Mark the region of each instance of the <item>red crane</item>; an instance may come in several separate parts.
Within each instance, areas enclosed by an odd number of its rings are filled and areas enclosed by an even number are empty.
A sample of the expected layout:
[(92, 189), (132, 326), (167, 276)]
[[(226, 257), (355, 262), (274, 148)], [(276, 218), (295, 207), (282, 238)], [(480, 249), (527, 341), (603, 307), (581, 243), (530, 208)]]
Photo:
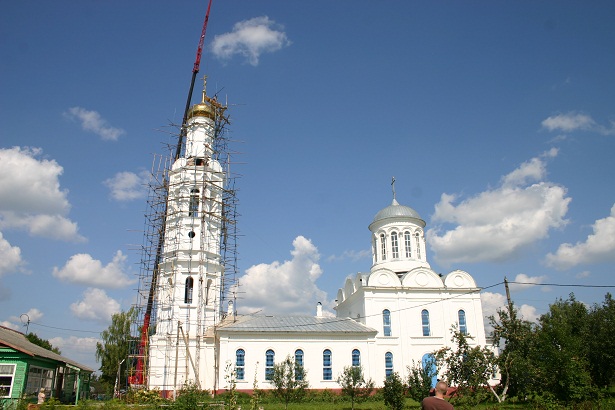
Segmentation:
[[(155, 294), (159, 272), (159, 266), (161, 262), (165, 235), (167, 204), (165, 200), (164, 214), (159, 233), (158, 241), (152, 275), (152, 280), (148, 294), (148, 298), (142, 326), (140, 330), (140, 338), (138, 348), (137, 361), (134, 374), (130, 376), (128, 381), (130, 385), (143, 385), (146, 383), (145, 370), (145, 359), (148, 347), (149, 331), (150, 322), (154, 303)], [(176, 149), (175, 160), (180, 157), (184, 138), (186, 134), (186, 123), (196, 77), (199, 71), (201, 58), (204, 42), (212, 1), (213, 0), (209, 0), (207, 9), (197, 50), (196, 57), (193, 68), (191, 82), (187, 99), (180, 132)]]

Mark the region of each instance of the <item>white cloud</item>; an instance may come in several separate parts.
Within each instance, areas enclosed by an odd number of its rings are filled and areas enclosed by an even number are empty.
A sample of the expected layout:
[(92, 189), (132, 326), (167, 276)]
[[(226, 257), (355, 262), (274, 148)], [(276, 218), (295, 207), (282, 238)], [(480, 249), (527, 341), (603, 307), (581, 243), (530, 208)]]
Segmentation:
[(146, 182), (147, 184), (149, 174), (145, 171), (139, 175), (132, 172), (120, 172), (102, 183), (109, 188), (111, 196), (114, 200), (121, 201), (129, 201), (142, 198), (146, 195)]
[(237, 54), (245, 57), (248, 63), (254, 66), (258, 65), (261, 54), (275, 52), (286, 46), (291, 44), (286, 35), (278, 25), (266, 16), (261, 16), (236, 23), (231, 32), (215, 36), (212, 43), (211, 48), (214, 55), (220, 59), (227, 60)]
[(135, 279), (130, 279), (124, 271), (126, 256), (122, 252), (118, 250), (112, 261), (105, 266), (103, 266), (101, 261), (93, 259), (89, 254), (76, 254), (71, 257), (62, 268), (54, 267), (52, 275), (61, 280), (72, 283), (107, 288), (121, 288), (131, 284), (135, 283)]
[(330, 255), (326, 260), (330, 262), (350, 260), (354, 262), (371, 257), (371, 250), (362, 250), (358, 251), (352, 250), (346, 250), (340, 255)]
[(0, 326), (2, 326), (13, 330), (20, 331), (20, 326), (14, 323), (7, 321), (2, 321), (1, 323), (0, 321)]
[(31, 322), (38, 322), (44, 315), (39, 309), (35, 308), (31, 308), (24, 314), (18, 317), (19, 316), (13, 316), (8, 319), (15, 322), (20, 322), (24, 324), (26, 324), (28, 320)]
[[(435, 211), (432, 217), (432, 227), (427, 234), (428, 241), (435, 254), (435, 260), (445, 265), (462, 262), (502, 261), (513, 258), (519, 251), (533, 243), (546, 237), (551, 229), (561, 228), (567, 224), (565, 217), (571, 199), (566, 197), (566, 188), (543, 180), (546, 174), (546, 166), (543, 158), (557, 156), (557, 150), (550, 150), (538, 158), (534, 158), (522, 164), (509, 174), (504, 176), (499, 187), (487, 190), (455, 204), (458, 199), (456, 195), (442, 194), (440, 202), (435, 206)], [(456, 225), (449, 230), (444, 224)]]
[(74, 303), (69, 306), (74, 316), (80, 319), (95, 321), (101, 323), (110, 323), (112, 315), (120, 312), (120, 303), (108, 296), (104, 290), (95, 288), (89, 288), (84, 291), (82, 300)]
[[(485, 330), (488, 337), (493, 330), (493, 329), (489, 322), (488, 317), (493, 316), (496, 320), (498, 319), (497, 310), (508, 310), (508, 303), (506, 298), (503, 294), (488, 292), (481, 292), (481, 299), (483, 310), (483, 315), (485, 319)], [(532, 322), (536, 322), (539, 316), (534, 306), (523, 304), (524, 305), (514, 307), (518, 310), (518, 318)]]
[(14, 272), (18, 270), (23, 263), (21, 256), (21, 249), (16, 246), (12, 246), (3, 236), (2, 232), (0, 232), (0, 277), (4, 274)]
[[(53, 346), (59, 348), (62, 352), (64, 356), (68, 355), (64, 352), (69, 349), (72, 351), (78, 351), (86, 353), (91, 353), (93, 357), (96, 349), (96, 345), (100, 340), (96, 338), (90, 337), (80, 338), (75, 336), (71, 336), (67, 338), (59, 337), (55, 337), (48, 340)], [(68, 356), (72, 358), (74, 356)]]
[(590, 276), (591, 275), (590, 271), (583, 271), (574, 276), (580, 279), (582, 278), (586, 278)]
[(567, 269), (582, 264), (586, 264), (615, 261), (615, 204), (614, 204), (608, 217), (596, 220), (593, 226), (593, 234), (588, 235), (585, 242), (578, 242), (574, 245), (567, 243), (561, 244), (555, 253), (549, 253), (546, 257), (546, 264), (559, 270)]
[(520, 282), (518, 283), (510, 283), (510, 290), (516, 291), (534, 287), (535, 284), (539, 284), (544, 283), (548, 276), (536, 276), (532, 277), (522, 273), (519, 273), (512, 282)]
[(330, 305), (325, 291), (319, 289), (315, 282), (323, 274), (318, 262), (320, 256), (317, 249), (309, 240), (302, 236), (298, 236), (293, 242), (292, 259), (282, 263), (275, 261), (270, 264), (264, 264), (255, 265), (247, 269), (245, 274), (239, 280), (240, 285), (238, 294), (237, 309), (239, 315), (259, 311), (269, 314), (292, 314), (315, 315), (317, 301), (325, 306)]
[(0, 149), (0, 228), (26, 229), (31, 235), (54, 239), (78, 242), (86, 240), (78, 232), (78, 225), (66, 217), (70, 209), (70, 205), (67, 199), (68, 192), (60, 188), (59, 177), (64, 170), (56, 161), (39, 158), (42, 151), (36, 148), (20, 147), (14, 147), (9, 149)]
[(615, 124), (611, 123), (609, 127), (597, 124), (590, 115), (573, 112), (568, 112), (570, 113), (551, 116), (542, 121), (542, 126), (550, 131), (571, 132), (579, 130), (596, 132), (605, 135), (615, 135)]
[(90, 111), (81, 107), (72, 107), (63, 115), (72, 120), (78, 120), (81, 124), (82, 129), (93, 133), (99, 136), (104, 140), (110, 140), (115, 141), (126, 132), (122, 129), (113, 127), (95, 111)]
[(556, 131), (569, 132), (577, 130), (585, 130), (590, 129), (595, 126), (595, 122), (589, 115), (571, 112), (564, 114), (560, 114), (553, 116), (551, 116), (542, 121), (542, 126), (550, 131)]

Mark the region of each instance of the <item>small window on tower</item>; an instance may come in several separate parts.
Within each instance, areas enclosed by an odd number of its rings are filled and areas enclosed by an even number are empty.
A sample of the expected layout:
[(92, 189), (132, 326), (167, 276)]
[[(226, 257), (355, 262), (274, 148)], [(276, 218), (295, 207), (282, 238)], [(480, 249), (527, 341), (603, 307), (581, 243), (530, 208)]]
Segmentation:
[(386, 260), (386, 236), (383, 234), (381, 234), (380, 237), (381, 246), (381, 250), (382, 260)]
[(415, 234), (416, 242), (416, 247), (417, 259), (421, 259), (421, 246), (420, 235), (418, 232)]
[(199, 190), (195, 188), (196, 189), (191, 189), (190, 195), (189, 208), (189, 214), (187, 214), (191, 217), (198, 217), (199, 201), (199, 196), (200, 192)]
[(192, 277), (188, 277), (186, 280), (185, 285), (185, 294), (184, 303), (188, 303), (186, 304), (192, 303), (193, 295), (193, 284), (194, 282)]
[(392, 232), (391, 236), (391, 240), (392, 258), (394, 259), (398, 259), (399, 257), (399, 253), (398, 236), (397, 232)]
[(189, 238), (194, 238), (196, 234), (195, 233), (194, 231), (190, 231), (188, 234)]
[(411, 233), (408, 231), (407, 230), (404, 234), (405, 250), (405, 254), (406, 258), (411, 258), (412, 254), (411, 247)]

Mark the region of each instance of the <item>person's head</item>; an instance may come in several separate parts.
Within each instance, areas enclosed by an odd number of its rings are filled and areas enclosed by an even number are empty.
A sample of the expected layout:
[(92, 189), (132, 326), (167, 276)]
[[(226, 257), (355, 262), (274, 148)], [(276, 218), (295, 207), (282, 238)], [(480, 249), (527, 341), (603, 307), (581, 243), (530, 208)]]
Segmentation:
[(44, 392), (46, 390), (44, 388), (40, 388), (40, 392)]
[(437, 393), (444, 395), (447, 393), (448, 387), (447, 383), (444, 381), (438, 381), (435, 387), (436, 394)]

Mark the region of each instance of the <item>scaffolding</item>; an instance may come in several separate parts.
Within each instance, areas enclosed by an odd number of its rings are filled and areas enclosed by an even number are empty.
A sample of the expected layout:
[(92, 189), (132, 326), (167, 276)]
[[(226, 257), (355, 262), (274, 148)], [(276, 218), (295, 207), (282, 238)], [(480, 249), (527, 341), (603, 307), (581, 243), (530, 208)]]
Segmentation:
[[(231, 290), (236, 284), (238, 268), (237, 244), (238, 230), (237, 194), (236, 181), (239, 176), (231, 172), (231, 164), (236, 152), (230, 148), (233, 144), (228, 135), (229, 118), (225, 113), (227, 107), (218, 103), (216, 96), (208, 98), (203, 90), (203, 104), (207, 101), (213, 112), (213, 137), (211, 145), (190, 149), (210, 153), (205, 159), (186, 156), (186, 136), (188, 132), (186, 123), (181, 127), (171, 125), (178, 142), (175, 146), (168, 144), (166, 154), (154, 154), (148, 185), (148, 194), (136, 300), (135, 305), (137, 316), (131, 330), (133, 335), (130, 364), (129, 381), (133, 387), (147, 386), (149, 375), (165, 371), (165, 389), (176, 389), (181, 384), (193, 379), (199, 387), (199, 369), (211, 366), (215, 373), (215, 363), (205, 363), (204, 345), (203, 341), (207, 330), (216, 326), (226, 315), (227, 302), (234, 299)], [(157, 337), (156, 354), (164, 356), (164, 370), (152, 368), (151, 347), (149, 343), (153, 336)], [(189, 309), (180, 309), (181, 302), (191, 305)], [(185, 282), (185, 292), (181, 294), (179, 284)], [(170, 368), (174, 374), (167, 375)]]

